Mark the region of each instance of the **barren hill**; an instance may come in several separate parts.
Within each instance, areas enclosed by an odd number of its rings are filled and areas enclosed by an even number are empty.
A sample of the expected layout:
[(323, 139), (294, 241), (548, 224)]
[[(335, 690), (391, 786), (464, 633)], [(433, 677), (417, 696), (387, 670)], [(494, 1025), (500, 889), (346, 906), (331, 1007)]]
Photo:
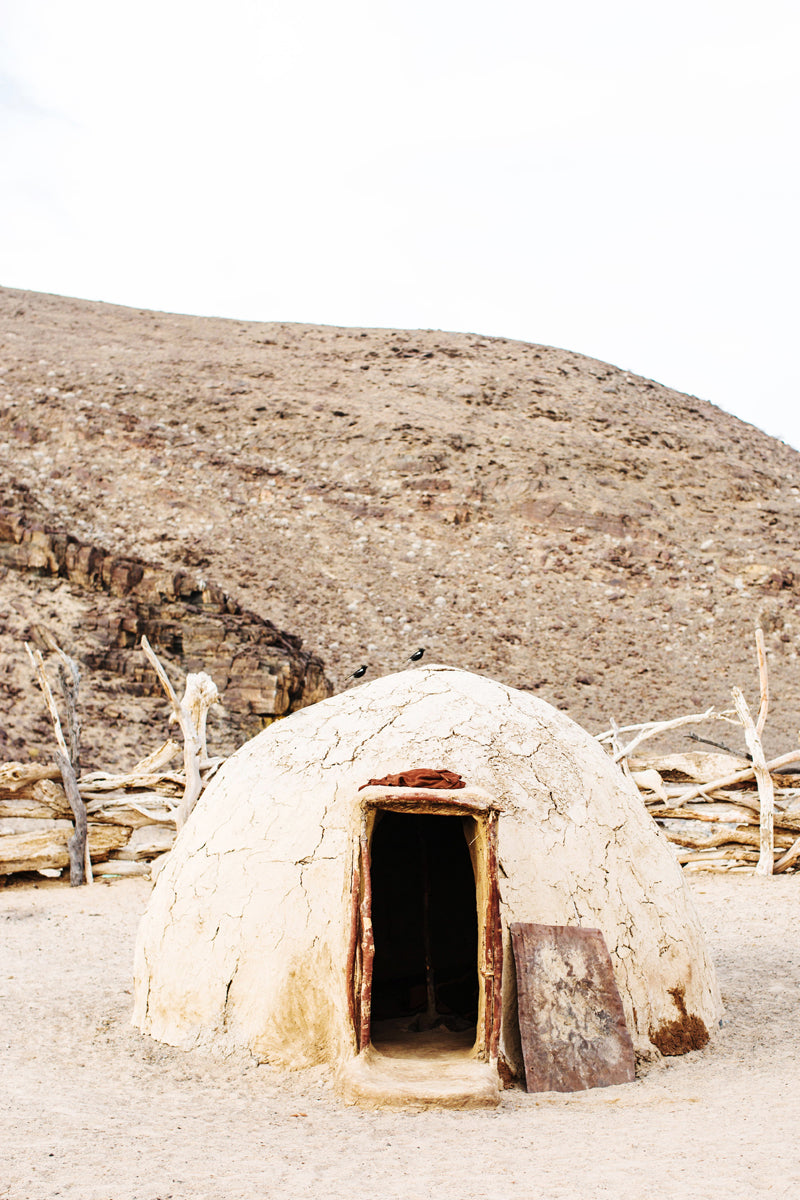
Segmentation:
[[(82, 541), (212, 583), (257, 615), (301, 637), (339, 687), (362, 662), (373, 675), (398, 669), (412, 650), (426, 645), (428, 658), (491, 674), (559, 705), (589, 728), (728, 704), (734, 682), (755, 700), (754, 623), (766, 629), (773, 693), (766, 746), (783, 750), (796, 744), (800, 713), (797, 647), (800, 630), (800, 454), (709, 404), (576, 353), (495, 338), (427, 331), (358, 330), (174, 316), (0, 288), (0, 460), (7, 503)], [(0, 695), (16, 658), (25, 611), (48, 581), (18, 578), (10, 567), (0, 579), (0, 602), (14, 590), (17, 619), (0, 630)], [(2, 706), (13, 737), (47, 745), (33, 686)], [(80, 629), (72, 625), (67, 650), (82, 657)], [(49, 610), (58, 633), (58, 605)]]

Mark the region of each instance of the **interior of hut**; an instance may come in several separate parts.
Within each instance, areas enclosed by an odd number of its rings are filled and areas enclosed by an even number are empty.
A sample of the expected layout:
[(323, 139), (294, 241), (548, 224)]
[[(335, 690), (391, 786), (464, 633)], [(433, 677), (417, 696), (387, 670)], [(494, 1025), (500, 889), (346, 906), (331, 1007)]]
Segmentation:
[(375, 945), (372, 986), (371, 1040), (376, 1049), (389, 1054), (415, 1057), (447, 1048), (469, 1052), (475, 1043), (478, 1014), (478, 909), (470, 843), (477, 835), (476, 821), (472, 817), (383, 811), (377, 812), (371, 848), (372, 914)]

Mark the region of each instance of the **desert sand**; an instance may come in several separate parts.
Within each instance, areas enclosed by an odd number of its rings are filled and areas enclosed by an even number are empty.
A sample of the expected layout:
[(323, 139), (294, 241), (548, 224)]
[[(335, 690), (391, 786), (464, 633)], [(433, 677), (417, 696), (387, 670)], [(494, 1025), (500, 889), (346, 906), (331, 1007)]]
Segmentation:
[(74, 891), (59, 881), (12, 881), (0, 893), (0, 1051), (2, 1066), (0, 1197), (9, 1200), (280, 1200), (381, 1196), (383, 1200), (504, 1200), (515, 1197), (644, 1199), (655, 1196), (696, 1198), (795, 1197), (800, 1189), (800, 1092), (796, 1079), (800, 1048), (800, 878), (697, 874), (688, 877), (715, 959), (726, 1008), (725, 1021), (705, 1050), (644, 1066), (634, 1084), (567, 1095), (504, 1091), (499, 1109), (488, 1111), (364, 1111), (341, 1104), (322, 1069), (287, 1074), (242, 1056), (221, 1061), (201, 1052), (180, 1052), (139, 1035), (130, 1026), (132, 955), (137, 923), (151, 888), (145, 880), (100, 881)]

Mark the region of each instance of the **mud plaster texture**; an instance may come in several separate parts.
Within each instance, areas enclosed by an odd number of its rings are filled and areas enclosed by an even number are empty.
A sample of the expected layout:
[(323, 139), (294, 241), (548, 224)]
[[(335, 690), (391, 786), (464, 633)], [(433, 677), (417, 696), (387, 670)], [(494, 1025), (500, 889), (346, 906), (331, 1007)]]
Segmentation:
[[(758, 685), (752, 633), (755, 619), (766, 629), (773, 699), (765, 736), (768, 755), (796, 744), (800, 610), (800, 457), (797, 452), (698, 398), (571, 351), (495, 338), (435, 331), (362, 330), (176, 316), (0, 288), (0, 480), (11, 501), (81, 541), (207, 580), (320, 655), (337, 688), (364, 662), (371, 678), (396, 670), (418, 645), (427, 645), (430, 658), (486, 674), (554, 702), (590, 730), (729, 705), (734, 683), (755, 703)], [(63, 581), (43, 580), (39, 603), (11, 572), (0, 583), (0, 712), (12, 758), (51, 753), (51, 734), (27, 672), (18, 670), (20, 636), (32, 620), (52, 627), (75, 657), (82, 656), (82, 627), (102, 619), (109, 598), (96, 595), (89, 615)], [(98, 703), (85, 761), (123, 768), (137, 760), (117, 731), (136, 720), (142, 703), (120, 686), (112, 704)], [(149, 712), (153, 749), (162, 737), (163, 713)]]
[(476, 1112), (363, 1111), (337, 1102), (325, 1067), (291, 1072), (258, 1065), (244, 1053), (221, 1059), (203, 1050), (180, 1051), (138, 1034), (130, 1025), (133, 943), (150, 888), (136, 879), (72, 890), (59, 882), (15, 882), (0, 892), (2, 1032), (0, 1036), (0, 1143), (3, 1147), (0, 1195), (6, 1200), (339, 1200), (346, 1196), (380, 1196), (390, 1200), (528, 1200), (534, 1194), (557, 1200), (604, 1197), (638, 1200), (655, 1195), (692, 1200), (793, 1200), (800, 1186), (798, 1061), (800, 1057), (800, 945), (800, 878), (695, 875), (689, 881), (720, 977), (726, 1022), (702, 1051), (648, 1065), (634, 1084), (565, 1096), (504, 1091), (499, 1109)]
[(635, 787), (589, 735), (562, 713), (535, 697), (467, 672), (432, 665), (388, 676), (295, 713), (260, 734), (232, 757), (206, 791), (161, 872), (141, 927), (136, 956), (135, 1020), (143, 1030), (173, 1045), (248, 1049), (265, 1061), (287, 1066), (341, 1063), (355, 1053), (347, 1004), (346, 965), (353, 855), (361, 827), (359, 787), (371, 778), (422, 766), (455, 771), (499, 803), (498, 866), (505, 949), (501, 1051), (521, 1071), (508, 925), (515, 920), (599, 928), (607, 941), (635, 1049), (652, 1053), (651, 1034), (681, 1016), (673, 995), (678, 988), (690, 1014), (705, 1027), (715, 1027), (722, 1012), (715, 977), (689, 893), (672, 849), (647, 813)]

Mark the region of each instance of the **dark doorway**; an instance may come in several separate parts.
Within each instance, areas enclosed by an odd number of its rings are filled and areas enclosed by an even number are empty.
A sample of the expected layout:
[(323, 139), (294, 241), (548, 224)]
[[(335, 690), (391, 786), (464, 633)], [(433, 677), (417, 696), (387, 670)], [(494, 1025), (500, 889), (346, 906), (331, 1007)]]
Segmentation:
[(475, 880), (467, 839), (476, 837), (477, 823), (469, 817), (403, 813), (377, 810), (371, 850), (372, 914), (375, 948), (372, 978), (372, 1023), (392, 1022), (413, 1033), (441, 1027), (457, 1032), (474, 1031), (478, 1013), (478, 921)]

